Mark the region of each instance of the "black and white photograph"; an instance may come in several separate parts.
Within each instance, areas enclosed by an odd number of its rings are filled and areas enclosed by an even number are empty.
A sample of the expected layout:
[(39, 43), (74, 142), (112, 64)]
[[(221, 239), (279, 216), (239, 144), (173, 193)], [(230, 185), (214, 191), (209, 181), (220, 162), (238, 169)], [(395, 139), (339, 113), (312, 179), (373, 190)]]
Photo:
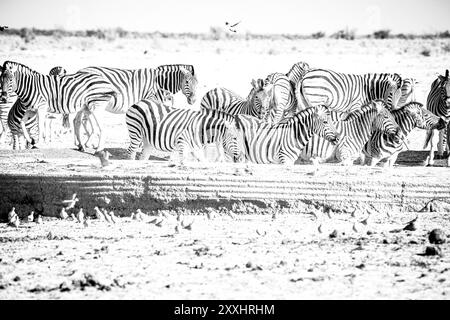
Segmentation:
[[(194, 316), (201, 319), (215, 315), (278, 315), (281, 308), (258, 300), (448, 300), (450, 296), (450, 62), (450, 1), (446, 0), (225, 0), (126, 0), (0, 0), (0, 300), (186, 300), (167, 312), (173, 319)], [(214, 308), (192, 304), (187, 301), (230, 301)], [(232, 300), (247, 301), (233, 306)]]

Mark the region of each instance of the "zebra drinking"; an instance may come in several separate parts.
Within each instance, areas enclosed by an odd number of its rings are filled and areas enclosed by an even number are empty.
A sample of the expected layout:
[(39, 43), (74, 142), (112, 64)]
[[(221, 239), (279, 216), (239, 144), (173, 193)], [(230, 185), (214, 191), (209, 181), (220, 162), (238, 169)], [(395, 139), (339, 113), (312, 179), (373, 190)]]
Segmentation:
[(151, 148), (166, 152), (177, 151), (182, 163), (184, 151), (187, 148), (191, 149), (200, 148), (209, 143), (222, 143), (224, 148), (227, 153), (234, 161), (238, 161), (240, 155), (237, 143), (237, 136), (234, 124), (235, 118), (231, 115), (220, 111), (204, 109), (200, 111), (195, 111), (188, 109), (177, 109), (167, 107), (152, 99), (147, 99), (139, 102), (130, 107), (126, 114), (126, 121), (131, 142), (128, 151), (129, 157), (134, 160), (136, 156), (136, 151), (141, 142), (143, 143), (143, 150), (140, 157), (141, 160), (147, 160), (150, 154)]
[(322, 106), (316, 106), (300, 111), (290, 118), (284, 120), (278, 124), (272, 125), (262, 120), (246, 115), (236, 115), (236, 126), (240, 136), (240, 144), (246, 159), (255, 163), (271, 163), (294, 164), (302, 150), (314, 134), (321, 136), (333, 143), (337, 143), (339, 139), (338, 133), (334, 127), (329, 121), (329, 110)]
[(443, 120), (424, 108), (422, 104), (415, 102), (411, 102), (398, 109), (391, 111), (394, 118), (401, 130), (404, 138), (399, 141), (395, 141), (382, 132), (377, 130), (372, 135), (370, 139), (365, 145), (363, 149), (363, 152), (366, 158), (364, 163), (374, 166), (383, 159), (388, 158), (385, 165), (392, 167), (394, 163), (395, 163), (399, 153), (405, 148), (404, 139), (406, 139), (408, 134), (415, 128), (426, 129), (430, 130), (435, 129), (439, 130), (445, 127), (445, 123)]
[(400, 129), (392, 115), (388, 110), (384, 101), (380, 100), (375, 100), (350, 113), (341, 121), (333, 122), (339, 132), (340, 138), (339, 142), (335, 145), (316, 135), (307, 144), (300, 156), (304, 160), (317, 160), (321, 162), (330, 161), (336, 161), (341, 162), (345, 165), (351, 165), (356, 158), (359, 157), (365, 144), (376, 130), (390, 136), (392, 140), (397, 140), (401, 138), (401, 133)]

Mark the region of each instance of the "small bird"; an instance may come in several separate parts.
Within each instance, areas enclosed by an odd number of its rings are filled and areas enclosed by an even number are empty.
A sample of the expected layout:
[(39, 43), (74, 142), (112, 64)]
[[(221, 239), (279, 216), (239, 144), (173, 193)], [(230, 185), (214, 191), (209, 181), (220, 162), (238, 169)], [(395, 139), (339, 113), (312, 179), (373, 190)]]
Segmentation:
[(74, 214), (72, 213), (71, 212), (70, 217), (73, 221), (77, 219), (76, 218)]
[(115, 225), (117, 222), (117, 218), (112, 210), (111, 212), (110, 210), (109, 216), (110, 215), (111, 220)]
[(191, 230), (190, 231), (192, 230), (192, 226), (194, 222), (194, 220), (192, 220), (190, 224), (185, 225), (183, 220), (181, 223), (182, 227), (187, 230)]
[(30, 215), (27, 216), (27, 221), (29, 222), (33, 222), (34, 220), (34, 211), (31, 211)]
[(241, 23), (241, 21), (238, 22), (233, 24), (228, 23), (230, 22), (225, 22), (225, 25), (228, 26), (229, 30), (229, 31), (237, 33), (236, 32), (236, 30), (234, 29), (237, 25)]
[(43, 222), (42, 216), (41, 215), (37, 215), (37, 217), (35, 221), (37, 224), (42, 224)]
[(2, 32), (6, 30), (7, 28), (8, 30), (8, 26), (0, 26), (0, 31), (2, 31)]
[(102, 150), (94, 153), (94, 155), (98, 157), (100, 160), (102, 168), (103, 167), (105, 167), (109, 165), (109, 158), (111, 155), (108, 151), (104, 150)]
[(102, 207), (102, 212), (106, 221), (109, 223), (113, 223), (112, 222), (111, 218), (107, 211), (103, 208)]
[(402, 229), (404, 230), (411, 231), (415, 231), (417, 229), (416, 224), (415, 224), (418, 218), (418, 216), (415, 216), (417, 217), (410, 221), (409, 221), (407, 225)]
[(18, 228), (20, 224), (20, 220), (18, 216), (16, 215), (9, 223), (9, 225), (13, 227)]
[(163, 220), (162, 218), (159, 222), (155, 223), (155, 226), (160, 227), (162, 227), (163, 221)]
[(68, 218), (68, 215), (64, 207), (62, 208), (61, 209), (59, 214), (59, 218), (64, 220)]
[(83, 223), (84, 221), (84, 215), (83, 210), (84, 209), (80, 208), (77, 214), (76, 218), (79, 223)]
[(96, 220), (97, 219), (101, 221), (103, 221), (105, 219), (103, 214), (99, 209), (96, 205), (94, 208)]
[(130, 220), (134, 220), (135, 218), (135, 214), (136, 213), (132, 212), (130, 218)]
[(83, 224), (86, 228), (90, 226), (90, 219), (88, 218), (86, 219), (85, 219)]
[(370, 217), (370, 215), (368, 215), (364, 220), (360, 221), (360, 223), (367, 226), (368, 225), (368, 221)]
[(15, 207), (12, 207), (11, 211), (9, 211), (8, 216), (8, 222), (12, 222), (15, 218), (17, 215), (15, 211)]
[(79, 200), (76, 193), (74, 193), (72, 197), (72, 199), (68, 200), (63, 200), (62, 203), (66, 203), (68, 204), (66, 208), (68, 210), (74, 208), (75, 205)]

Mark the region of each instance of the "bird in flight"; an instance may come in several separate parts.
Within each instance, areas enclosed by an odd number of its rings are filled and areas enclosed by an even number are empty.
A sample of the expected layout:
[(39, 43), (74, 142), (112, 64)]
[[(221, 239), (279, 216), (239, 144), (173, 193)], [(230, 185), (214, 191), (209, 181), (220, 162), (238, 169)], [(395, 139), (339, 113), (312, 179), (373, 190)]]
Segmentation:
[(0, 26), (0, 31), (4, 31), (9, 28), (7, 27), (9, 26)]
[(233, 24), (228, 23), (230, 22), (225, 22), (225, 25), (228, 26), (229, 31), (237, 33), (235, 32), (237, 32), (235, 28), (235, 27), (241, 23), (241, 21), (238, 22)]

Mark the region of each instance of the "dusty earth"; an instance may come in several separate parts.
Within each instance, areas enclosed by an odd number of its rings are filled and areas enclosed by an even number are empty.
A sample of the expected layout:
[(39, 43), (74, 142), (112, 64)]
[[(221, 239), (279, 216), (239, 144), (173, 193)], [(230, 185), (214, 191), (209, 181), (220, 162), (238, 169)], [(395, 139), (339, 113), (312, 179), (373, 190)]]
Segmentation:
[[(428, 232), (437, 227), (449, 234), (449, 212), (442, 210), (435, 212), (372, 212), (366, 226), (361, 222), (369, 215), (369, 211), (357, 211), (354, 217), (347, 213), (334, 213), (330, 217), (319, 210), (316, 217), (307, 211), (283, 210), (256, 210), (253, 214), (211, 209), (209, 217), (182, 210), (150, 212), (144, 221), (131, 220), (127, 217), (119, 218), (116, 224), (93, 220), (88, 228), (71, 220), (64, 221), (46, 217), (42, 224), (24, 222), (18, 229), (0, 223), (0, 299), (80, 299), (84, 298), (205, 299), (295, 299), (299, 298), (390, 299), (447, 299), (450, 293), (449, 276), (449, 238), (439, 246), (438, 255), (422, 255), (429, 245)], [(157, 38), (145, 40), (121, 39), (111, 41), (88, 38), (66, 38), (38, 37), (28, 44), (18, 37), (0, 36), (0, 52), (2, 59), (21, 62), (45, 74), (54, 65), (61, 65), (70, 71), (93, 65), (129, 68), (148, 67), (171, 63), (194, 63), (200, 82), (196, 107), (207, 90), (219, 86), (229, 88), (244, 96), (249, 92), (251, 79), (265, 76), (271, 72), (287, 72), (293, 63), (304, 60), (314, 66), (349, 72), (395, 72), (418, 79), (417, 101), (424, 103), (430, 84), (437, 75), (449, 67), (448, 40), (377, 40), (361, 39), (353, 41), (324, 39), (318, 40), (206, 40)], [(422, 146), (424, 133), (418, 130), (409, 136), (410, 151), (399, 157), (397, 169), (421, 179), (438, 179), (445, 168), (419, 168), (426, 156)], [(113, 152), (113, 160), (123, 159), (128, 142), (124, 116), (105, 114), (107, 136), (106, 147)], [(12, 147), (6, 142), (0, 145), (0, 156), (12, 161), (0, 163), (1, 172), (43, 170), (38, 164), (23, 163), (29, 160), (8, 151)], [(60, 149), (62, 157), (68, 148), (73, 148), (72, 136), (68, 133), (55, 138), (47, 147)], [(417, 231), (406, 231), (401, 229), (418, 214)], [(185, 225), (193, 222), (191, 230), (183, 229), (175, 217), (180, 213)], [(175, 103), (181, 107), (187, 106), (183, 96), (176, 96)], [(165, 160), (168, 154), (154, 153), (155, 160)], [(76, 160), (64, 170), (84, 164)], [(356, 168), (356, 174), (365, 175), (369, 170)], [(420, 52), (425, 48), (430, 49), (430, 56), (423, 56)], [(80, 171), (98, 170), (90, 164)], [(162, 223), (160, 227), (150, 222), (155, 218)], [(57, 162), (57, 152), (52, 161)]]

